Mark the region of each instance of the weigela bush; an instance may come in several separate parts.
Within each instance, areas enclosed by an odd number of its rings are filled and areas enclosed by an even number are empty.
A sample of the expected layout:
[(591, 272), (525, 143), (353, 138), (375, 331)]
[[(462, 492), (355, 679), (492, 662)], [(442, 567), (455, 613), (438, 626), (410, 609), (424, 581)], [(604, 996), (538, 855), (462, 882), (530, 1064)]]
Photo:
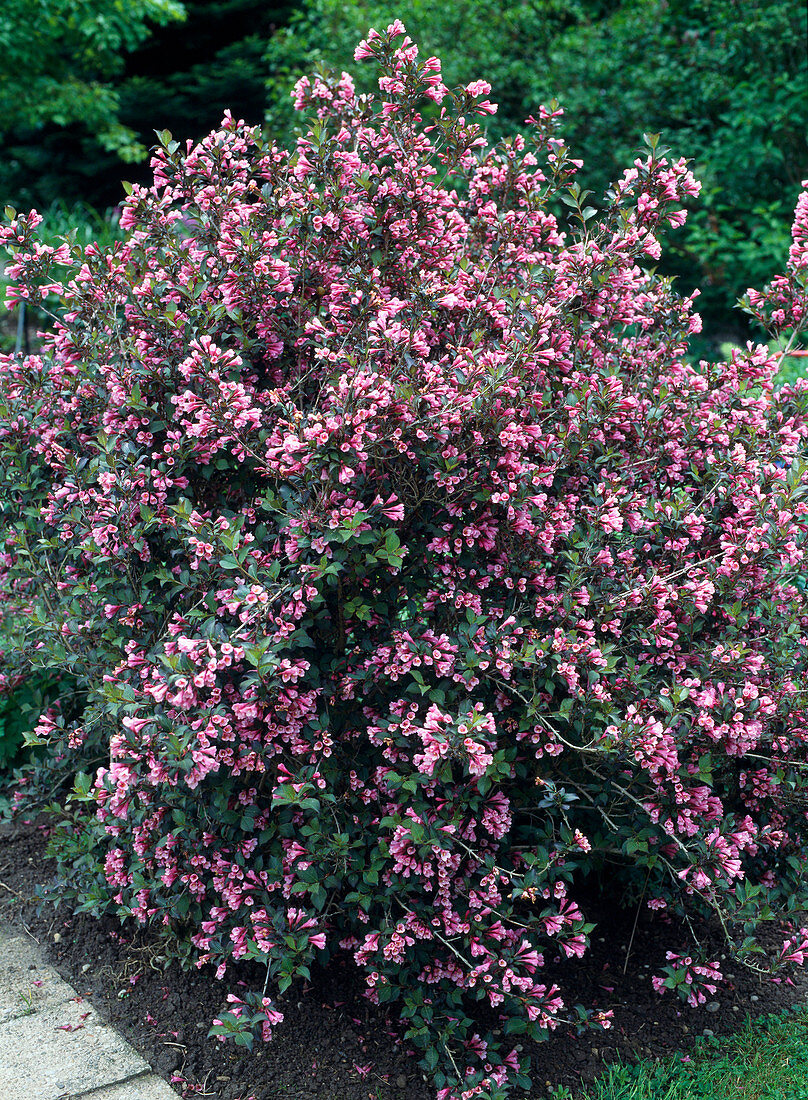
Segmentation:
[[(56, 837), (65, 894), (92, 911), (108, 907), (160, 928), (223, 976), (250, 959), (266, 966), (264, 987), (239, 993), (213, 1030), (248, 1043), (283, 1019), (271, 998), (336, 951), (351, 952), (374, 1002), (393, 1002), (441, 1098), (501, 1097), (526, 1082), (521, 1042), (567, 1024), (609, 1026), (609, 1012), (568, 1005), (544, 964), (585, 953), (592, 926), (580, 908), (581, 884), (603, 869), (618, 898), (678, 916), (713, 919), (733, 956), (764, 972), (803, 961), (806, 931), (806, 605), (800, 581), (808, 500), (803, 475), (805, 386), (772, 392), (778, 357), (753, 344), (719, 365), (687, 361), (687, 337), (700, 326), (692, 304), (652, 271), (664, 227), (682, 223), (681, 201), (698, 189), (684, 161), (668, 159), (653, 140), (596, 211), (587, 205), (552, 107), (529, 121), (530, 134), (490, 150), (473, 119), (493, 111), (483, 80), (450, 92), (396, 23), (356, 51), (380, 65), (379, 97), (358, 100), (350, 78), (301, 80), (295, 98), (314, 120), (290, 155), (231, 117), (196, 147), (167, 140), (154, 156), (155, 186), (131, 189), (120, 218), (128, 239), (107, 249), (37, 246), (34, 214), (10, 217), (12, 299), (61, 296), (64, 308), (38, 355), (2, 358), (0, 438), (7, 531), (3, 561), (6, 606), (27, 618), (23, 660), (67, 674), (76, 688), (43, 715), (33, 737), (49, 755), (19, 786), (20, 806), (75, 776), (71, 806)], [(787, 275), (748, 305), (779, 330), (804, 324), (807, 198), (802, 198)], [(653, 981), (698, 1004), (722, 977), (715, 959), (676, 940)], [(442, 105), (438, 122), (422, 123), (424, 99)]]

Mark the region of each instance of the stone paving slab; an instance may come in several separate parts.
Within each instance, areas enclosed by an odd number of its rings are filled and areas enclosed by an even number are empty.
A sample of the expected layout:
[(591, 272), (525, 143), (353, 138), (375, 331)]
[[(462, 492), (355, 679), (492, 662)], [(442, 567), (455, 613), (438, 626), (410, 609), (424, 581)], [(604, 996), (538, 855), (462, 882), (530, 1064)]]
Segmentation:
[(73, 989), (59, 977), (53, 968), (43, 963), (39, 947), (29, 938), (0, 928), (0, 1024), (12, 1019), (29, 1015), (33, 1012), (68, 1001), (75, 996)]
[(80, 996), (43, 959), (40, 948), (31, 938), (0, 926), (0, 1100), (176, 1100), (178, 1094), (150, 1071), (150, 1067), (120, 1035), (105, 1025), (88, 1001)]
[(65, 1100), (177, 1100), (177, 1094), (162, 1079), (150, 1074), (145, 1077), (141, 1076), (115, 1085), (66, 1097)]
[(116, 1032), (105, 1026), (87, 1001), (82, 999), (62, 1003), (8, 1021), (0, 1027), (0, 1081), (2, 1100), (57, 1100), (103, 1086), (113, 1085), (149, 1071), (147, 1063)]

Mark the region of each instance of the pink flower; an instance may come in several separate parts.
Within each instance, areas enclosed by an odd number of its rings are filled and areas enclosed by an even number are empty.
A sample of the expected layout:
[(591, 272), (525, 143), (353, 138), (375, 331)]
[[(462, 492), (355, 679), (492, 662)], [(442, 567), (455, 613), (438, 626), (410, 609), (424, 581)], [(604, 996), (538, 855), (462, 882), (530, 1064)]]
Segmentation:
[[(354, 59), (358, 61), (370, 58), (375, 56), (374, 52), (368, 41), (369, 40), (362, 40), (354, 51)], [(375, 33), (371, 30), (369, 38)]]

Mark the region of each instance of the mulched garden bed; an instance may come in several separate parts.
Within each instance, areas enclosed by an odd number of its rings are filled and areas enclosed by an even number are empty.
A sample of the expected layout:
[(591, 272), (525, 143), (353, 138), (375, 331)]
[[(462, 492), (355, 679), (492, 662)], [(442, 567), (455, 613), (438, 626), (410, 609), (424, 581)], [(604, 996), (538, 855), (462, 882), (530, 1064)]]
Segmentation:
[[(53, 863), (45, 858), (46, 828), (20, 824), (0, 829), (0, 917), (35, 938), (56, 970), (138, 1049), (155, 1070), (185, 1096), (235, 1100), (430, 1100), (435, 1092), (425, 1084), (416, 1062), (396, 1040), (395, 1018), (362, 998), (362, 983), (350, 959), (337, 960), (313, 974), (312, 982), (292, 987), (278, 1003), (286, 1015), (270, 1044), (257, 1044), (253, 1054), (206, 1038), (209, 1022), (223, 1009), (226, 995), (234, 987), (216, 980), (211, 969), (183, 971), (176, 963), (164, 967), (159, 943), (141, 930), (125, 927), (115, 918), (96, 919), (47, 906), (38, 914), (34, 890), (53, 876)], [(718, 1036), (735, 1030), (746, 1016), (779, 1011), (806, 999), (808, 977), (799, 976), (795, 983), (762, 981), (738, 966), (729, 967), (730, 979), (719, 987), (715, 1000), (698, 1009), (689, 1009), (672, 996), (655, 994), (649, 978), (677, 941), (676, 928), (641, 910), (634, 930), (636, 909), (596, 911), (586, 906), (587, 919), (598, 920), (591, 951), (582, 959), (558, 965), (554, 974), (568, 1003), (600, 1004), (616, 1009), (613, 1029), (577, 1037), (556, 1032), (548, 1042), (532, 1048), (535, 1084), (529, 1098), (546, 1097), (548, 1087), (563, 1083), (574, 1088), (595, 1078), (609, 1061), (684, 1052), (704, 1030)], [(631, 951), (623, 973), (628, 944)]]

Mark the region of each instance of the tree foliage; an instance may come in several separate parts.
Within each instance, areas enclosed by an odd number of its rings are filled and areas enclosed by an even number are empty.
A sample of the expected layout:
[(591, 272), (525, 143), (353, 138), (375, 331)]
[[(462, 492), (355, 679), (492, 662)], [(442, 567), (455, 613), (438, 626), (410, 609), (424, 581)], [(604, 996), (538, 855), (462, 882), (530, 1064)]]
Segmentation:
[[(138, 12), (150, 5), (87, 3), (49, 5), (54, 41), (46, 46), (27, 36), (23, 49), (41, 54), (43, 78), (32, 83), (19, 74), (26, 71), (23, 56), (8, 59), (7, 96), (14, 109), (5, 114), (13, 123), (0, 129), (4, 155), (0, 165), (0, 197), (16, 206), (88, 202), (103, 210), (119, 201), (121, 175), (141, 183), (149, 177), (147, 151), (154, 143), (156, 130), (170, 129), (198, 140), (217, 124), (226, 108), (247, 119), (261, 119), (266, 100), (264, 50), (277, 24), (287, 19), (292, 3), (267, 3), (263, 0), (189, 0), (165, 5), (166, 16), (161, 25), (139, 23), (140, 34), (122, 33)], [(5, 27), (10, 38), (21, 38), (20, 22), (32, 4), (19, 0), (17, 14)], [(64, 32), (75, 11), (81, 11), (85, 37)], [(182, 22), (167, 17), (182, 14)], [(117, 39), (112, 31), (122, 25)]]
[(63, 127), (80, 125), (104, 148), (131, 162), (146, 154), (133, 132), (119, 121), (119, 98), (113, 81), (123, 70), (124, 55), (139, 47), (155, 26), (184, 20), (186, 7), (178, 0), (120, 0), (112, 5), (107, 0), (5, 0), (0, 25), (0, 138), (4, 142), (20, 131), (36, 131), (48, 125)]

